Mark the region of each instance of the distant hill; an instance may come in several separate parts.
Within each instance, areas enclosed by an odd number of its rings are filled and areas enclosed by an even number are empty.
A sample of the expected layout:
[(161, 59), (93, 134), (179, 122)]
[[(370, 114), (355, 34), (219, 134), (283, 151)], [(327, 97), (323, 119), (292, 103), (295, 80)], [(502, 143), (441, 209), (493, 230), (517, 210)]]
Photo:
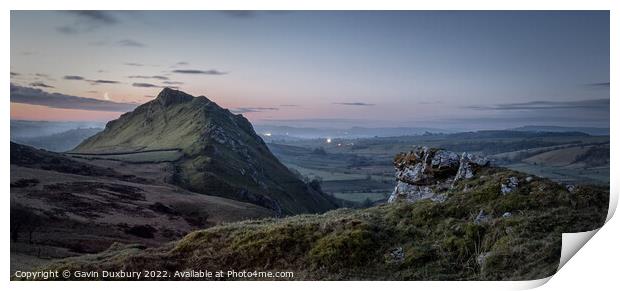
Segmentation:
[(292, 127), (292, 126), (265, 125), (256, 125), (257, 130), (261, 135), (266, 136), (268, 140), (293, 140), (301, 138), (323, 138), (327, 137), (334, 138), (355, 138), (384, 137), (400, 136), (419, 135), (431, 133), (447, 133), (452, 132), (443, 129), (419, 127), (379, 127), (375, 128), (363, 127), (337, 128)]
[(101, 131), (103, 128), (79, 128), (77, 129), (72, 129), (62, 132), (49, 135), (30, 137), (19, 137), (12, 139), (13, 141), (38, 148), (58, 152), (63, 152), (74, 148), (87, 138)]
[(336, 207), (335, 203), (318, 189), (311, 187), (303, 182), (278, 161), (255, 131), (249, 121), (241, 115), (236, 115), (225, 109), (203, 96), (194, 97), (183, 92), (166, 88), (159, 93), (157, 98), (138, 107), (133, 111), (122, 115), (119, 119), (109, 122), (103, 131), (87, 139), (71, 152), (85, 154), (137, 153), (144, 152), (156, 153), (157, 151), (182, 150), (182, 156), (174, 162), (174, 183), (192, 191), (253, 203), (273, 210), (282, 214), (288, 214), (312, 212), (322, 212)]
[(11, 140), (22, 138), (29, 138), (45, 136), (61, 133), (74, 129), (98, 128), (103, 129), (105, 123), (101, 122), (75, 121), (42, 121), (20, 120), (10, 120), (10, 132)]
[(524, 126), (512, 129), (512, 130), (516, 131), (539, 132), (580, 132), (585, 133), (591, 135), (609, 135), (610, 131), (610, 128), (586, 127), (573, 127), (551, 126)]

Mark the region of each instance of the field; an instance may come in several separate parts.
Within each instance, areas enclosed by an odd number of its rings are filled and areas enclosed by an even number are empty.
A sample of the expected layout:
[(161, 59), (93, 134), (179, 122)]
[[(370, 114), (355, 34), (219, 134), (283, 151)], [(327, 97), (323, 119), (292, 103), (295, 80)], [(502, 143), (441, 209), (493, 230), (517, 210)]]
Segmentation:
[(492, 131), (480, 131), (480, 132), (393, 137), (384, 137), (349, 139), (333, 139), (329, 142), (325, 139), (303, 139), (277, 142), (269, 144), (270, 149), (282, 162), (307, 180), (317, 179), (322, 182), (322, 187), (324, 191), (338, 198), (357, 203), (383, 201), (393, 189), (394, 181), (392, 160), (396, 153), (408, 151), (417, 145), (442, 148), (458, 152), (478, 153), (488, 156), (496, 165), (551, 179), (566, 184), (588, 184), (609, 185), (609, 136), (595, 136), (574, 132), (563, 133)]
[(97, 159), (110, 160), (121, 161), (131, 163), (150, 163), (171, 162), (175, 161), (179, 159), (183, 156), (183, 151), (176, 149), (172, 149), (170, 150), (161, 150), (147, 151), (126, 153), (110, 154), (87, 154), (79, 153), (81, 154), (71, 153), (70, 155), (76, 158), (89, 159)]

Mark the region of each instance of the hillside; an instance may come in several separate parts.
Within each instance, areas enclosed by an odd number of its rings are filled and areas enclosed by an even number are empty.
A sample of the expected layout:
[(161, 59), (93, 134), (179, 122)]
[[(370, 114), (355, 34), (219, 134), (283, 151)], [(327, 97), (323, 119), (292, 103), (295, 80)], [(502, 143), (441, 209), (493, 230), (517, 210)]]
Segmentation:
[(336, 207), (335, 203), (320, 191), (305, 184), (292, 173), (273, 156), (263, 141), (255, 132), (250, 122), (241, 115), (235, 115), (203, 96), (195, 97), (182, 92), (166, 88), (161, 91), (157, 98), (138, 107), (134, 111), (122, 115), (119, 119), (109, 122), (103, 131), (84, 141), (73, 150), (73, 154), (106, 154), (121, 153), (125, 154), (167, 150), (179, 150), (183, 153), (180, 158), (173, 162), (175, 170), (173, 183), (195, 192), (219, 196), (252, 203), (271, 209), (280, 214), (311, 213), (322, 212)]
[(607, 214), (609, 191), (602, 187), (586, 186), (567, 188), (548, 180), (501, 168), (491, 167), (482, 157), (420, 147), (411, 152), (398, 155), (394, 163), (398, 183), (388, 204), (360, 210), (341, 209), (318, 215), (301, 215), (278, 219), (251, 220), (222, 225), (191, 233), (179, 241), (157, 248), (144, 250), (138, 245), (115, 246), (105, 252), (56, 262), (44, 269), (91, 271), (113, 270), (136, 271), (147, 269), (167, 271), (168, 277), (158, 278), (180, 280), (174, 273), (182, 270), (293, 271), (295, 280), (525, 280), (544, 278), (556, 272), (559, 263), (562, 233), (586, 231), (601, 227)]
[[(49, 152), (22, 145), (11, 143), (11, 183), (10, 187), (11, 213), (11, 269), (29, 270), (49, 260), (103, 251), (115, 243), (138, 243), (153, 247), (181, 237), (190, 231), (223, 223), (253, 218), (270, 217), (274, 215), (272, 211), (256, 205), (218, 197), (195, 193), (165, 183), (159, 177), (169, 165), (165, 163), (142, 166), (137, 170), (119, 163), (115, 164), (97, 165), (70, 158), (62, 154)], [(128, 170), (123, 172), (114, 169)]]

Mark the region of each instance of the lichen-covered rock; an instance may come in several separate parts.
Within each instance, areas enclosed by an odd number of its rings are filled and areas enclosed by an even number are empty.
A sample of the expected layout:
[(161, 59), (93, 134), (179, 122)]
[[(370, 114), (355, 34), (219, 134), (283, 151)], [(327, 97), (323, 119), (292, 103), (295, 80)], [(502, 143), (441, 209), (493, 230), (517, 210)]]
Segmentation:
[(394, 163), (396, 170), (396, 178), (401, 181), (411, 184), (420, 185), (428, 185), (432, 184), (436, 181), (455, 175), (458, 170), (460, 158), (459, 155), (445, 150), (433, 149), (426, 147), (418, 147), (407, 153), (402, 153), (397, 155)]
[(502, 183), (501, 186), (500, 190), (503, 195), (513, 192), (518, 186), (519, 184), (518, 178), (514, 177), (510, 177), (506, 183)]
[(388, 201), (390, 203), (395, 201), (399, 198), (403, 198), (409, 202), (415, 202), (419, 200), (428, 199), (434, 198), (435, 194), (429, 186), (425, 186), (413, 185), (400, 181), (398, 181), (397, 185), (394, 190)]
[(438, 150), (434, 155), (432, 159), (431, 160), (431, 164), (432, 166), (441, 167), (453, 167), (458, 166), (460, 159), (459, 155), (454, 152), (443, 150)]
[(474, 177), (473, 167), (472, 166), (468, 157), (466, 153), (463, 153), (461, 157), (459, 167), (455, 176), (453, 184), (454, 183), (455, 183), (459, 180), (466, 179), (470, 179)]
[(458, 180), (470, 179), (474, 177), (477, 170), (481, 167), (487, 166), (489, 162), (486, 158), (466, 153), (459, 154), (450, 151), (425, 147), (416, 147), (415, 149), (407, 153), (398, 154), (395, 158), (394, 164), (396, 171), (397, 184), (388, 201), (390, 203), (400, 200), (411, 202), (427, 199), (438, 202), (444, 202), (447, 196), (444, 192), (452, 187)]
[(455, 176), (453, 181), (453, 185), (460, 180), (469, 179), (473, 178), (474, 176), (475, 169), (482, 167), (488, 166), (490, 162), (484, 157), (476, 155), (469, 154), (464, 152), (460, 157), (459, 166), (458, 170)]

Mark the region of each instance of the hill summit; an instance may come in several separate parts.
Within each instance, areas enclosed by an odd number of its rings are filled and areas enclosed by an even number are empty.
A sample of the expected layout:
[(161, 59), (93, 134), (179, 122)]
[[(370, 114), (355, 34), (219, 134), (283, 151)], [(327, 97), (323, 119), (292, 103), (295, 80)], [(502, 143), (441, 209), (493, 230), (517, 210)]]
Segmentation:
[(173, 151), (180, 152), (179, 158), (172, 162), (174, 166), (173, 183), (196, 192), (249, 202), (272, 209), (277, 215), (313, 212), (323, 212), (336, 206), (330, 198), (317, 189), (308, 186), (285, 167), (269, 150), (265, 143), (255, 132), (250, 122), (240, 114), (234, 114), (203, 96), (195, 97), (181, 91), (165, 88), (158, 94), (157, 98), (139, 106), (133, 111), (124, 114), (117, 119), (109, 122), (103, 131), (87, 139), (74, 149), (72, 153), (99, 155), (141, 153), (155, 156)]

